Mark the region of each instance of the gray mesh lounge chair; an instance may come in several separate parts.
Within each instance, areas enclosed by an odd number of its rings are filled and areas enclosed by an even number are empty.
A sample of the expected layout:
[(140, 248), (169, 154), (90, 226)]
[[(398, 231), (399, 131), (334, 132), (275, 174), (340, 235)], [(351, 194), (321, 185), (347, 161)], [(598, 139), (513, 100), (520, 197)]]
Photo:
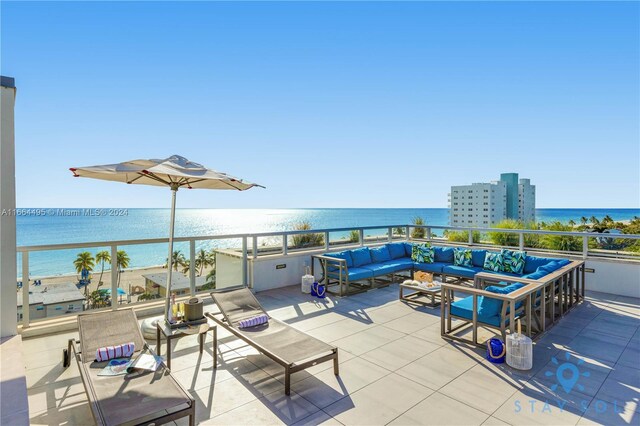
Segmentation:
[(230, 332), (285, 368), (285, 394), (290, 395), (290, 374), (297, 372), (326, 361), (333, 360), (335, 375), (339, 375), (338, 356), (338, 349), (292, 327), (285, 323), (273, 318), (266, 324), (254, 327), (243, 329), (237, 327), (239, 321), (266, 313), (250, 290), (246, 288), (232, 290), (212, 292), (211, 296), (221, 312), (217, 314), (207, 313), (210, 318)]
[(97, 376), (107, 363), (95, 361), (96, 348), (134, 341), (136, 349), (134, 357), (142, 351), (153, 353), (144, 340), (135, 313), (131, 308), (123, 310), (78, 315), (79, 341), (73, 339), (69, 340), (69, 347), (64, 352), (64, 366), (69, 367), (71, 352), (76, 360), (96, 425), (117, 425), (164, 424), (185, 416), (189, 416), (189, 425), (195, 425), (195, 401), (180, 385), (164, 366), (156, 371), (138, 375), (114, 376)]

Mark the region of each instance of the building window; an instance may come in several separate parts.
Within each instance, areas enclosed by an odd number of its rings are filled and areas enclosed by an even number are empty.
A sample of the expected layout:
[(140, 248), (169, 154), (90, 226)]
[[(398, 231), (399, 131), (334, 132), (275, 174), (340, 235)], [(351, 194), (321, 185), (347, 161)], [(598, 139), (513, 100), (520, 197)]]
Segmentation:
[(44, 310), (44, 306), (37, 306), (36, 309), (37, 311), (41, 311)]
[(56, 311), (61, 310), (62, 310), (62, 307), (60, 306), (56, 306), (55, 309)]

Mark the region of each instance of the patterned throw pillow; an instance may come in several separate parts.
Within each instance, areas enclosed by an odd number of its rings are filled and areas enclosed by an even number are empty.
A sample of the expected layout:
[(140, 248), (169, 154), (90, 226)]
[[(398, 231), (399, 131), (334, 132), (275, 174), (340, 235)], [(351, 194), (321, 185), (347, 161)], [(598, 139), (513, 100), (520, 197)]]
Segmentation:
[(433, 247), (429, 246), (425, 244), (414, 244), (412, 248), (412, 253), (411, 257), (412, 261), (419, 263), (433, 263), (435, 255), (435, 251), (434, 251)]
[(454, 248), (454, 265), (459, 266), (472, 267), (472, 249)]
[(486, 252), (485, 259), (484, 263), (483, 268), (494, 272), (502, 272), (504, 269), (502, 253), (496, 253)]
[(503, 248), (501, 252), (503, 259), (504, 271), (517, 274), (522, 274), (524, 270), (526, 255), (526, 251), (515, 251), (504, 249)]

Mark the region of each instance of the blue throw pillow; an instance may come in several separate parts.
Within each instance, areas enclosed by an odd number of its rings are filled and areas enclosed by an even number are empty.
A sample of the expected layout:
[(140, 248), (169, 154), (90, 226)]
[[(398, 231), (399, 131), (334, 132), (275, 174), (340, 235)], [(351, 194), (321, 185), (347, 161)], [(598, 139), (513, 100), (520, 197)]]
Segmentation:
[(525, 251), (514, 251), (506, 249), (502, 249), (501, 253), (503, 257), (504, 272), (519, 274), (523, 273), (525, 265), (526, 253)]
[(345, 251), (333, 253), (326, 253), (325, 256), (337, 258), (341, 259), (345, 259), (347, 267), (351, 267), (353, 266), (353, 262), (350, 251)]
[(489, 270), (495, 272), (501, 272), (504, 270), (503, 265), (503, 259), (501, 253), (487, 252), (485, 258), (483, 266), (484, 269)]
[(454, 265), (458, 266), (471, 267), (472, 265), (472, 253), (471, 249), (458, 248), (454, 248)]
[(390, 254), (392, 259), (396, 259), (401, 258), (406, 256), (404, 243), (390, 243), (386, 245)]
[(445, 263), (454, 263), (454, 253), (453, 248), (449, 247), (442, 247), (434, 246), (435, 254), (435, 261)]
[(474, 267), (483, 267), (485, 258), (487, 251), (485, 250), (472, 250), (472, 263)]
[(387, 246), (380, 246), (382, 247), (378, 247), (370, 249), (370, 254), (372, 262), (377, 263), (385, 262), (391, 260), (391, 255), (388, 250)]
[[(501, 312), (503, 301), (487, 297), (482, 297), (478, 307), (478, 316), (490, 317), (501, 314)], [(498, 294), (508, 294), (516, 290), (525, 286), (523, 283), (515, 283), (504, 287), (496, 286), (490, 286), (485, 288), (485, 291), (487, 291)]]
[(351, 250), (351, 256), (353, 260), (353, 266), (358, 267), (372, 263), (371, 261), (370, 251), (368, 247), (363, 247), (355, 250)]
[(415, 244), (413, 248), (411, 257), (412, 261), (419, 263), (434, 263), (434, 251), (433, 247), (428, 246), (425, 244)]

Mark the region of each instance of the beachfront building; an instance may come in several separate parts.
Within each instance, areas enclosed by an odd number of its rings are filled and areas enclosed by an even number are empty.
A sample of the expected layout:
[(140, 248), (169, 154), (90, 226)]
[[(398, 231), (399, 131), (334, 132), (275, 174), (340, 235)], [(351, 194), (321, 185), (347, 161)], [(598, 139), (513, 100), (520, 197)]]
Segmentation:
[[(157, 295), (162, 298), (166, 297), (167, 291), (167, 273), (156, 273), (154, 274), (144, 274), (143, 277), (145, 280), (145, 291), (150, 294)], [(184, 275), (179, 273), (172, 274), (171, 287), (171, 292), (177, 296), (182, 296), (190, 293), (190, 279)], [(201, 291), (203, 286), (206, 284), (206, 276), (201, 276), (199, 277), (195, 277), (195, 283), (196, 291)]]
[[(64, 283), (53, 285), (31, 285), (29, 289), (29, 315), (30, 319), (41, 319), (82, 312), (84, 308), (85, 297), (73, 283)], [(18, 292), (17, 297), (17, 320), (22, 322), (23, 316), (23, 297), (22, 292)]]
[(474, 183), (470, 185), (452, 186), (449, 196), (449, 222), (451, 226), (489, 227), (505, 219), (512, 219), (521, 221), (526, 223), (535, 221), (535, 186), (530, 184), (530, 179), (519, 179), (517, 173), (502, 173), (499, 181), (487, 183)]

